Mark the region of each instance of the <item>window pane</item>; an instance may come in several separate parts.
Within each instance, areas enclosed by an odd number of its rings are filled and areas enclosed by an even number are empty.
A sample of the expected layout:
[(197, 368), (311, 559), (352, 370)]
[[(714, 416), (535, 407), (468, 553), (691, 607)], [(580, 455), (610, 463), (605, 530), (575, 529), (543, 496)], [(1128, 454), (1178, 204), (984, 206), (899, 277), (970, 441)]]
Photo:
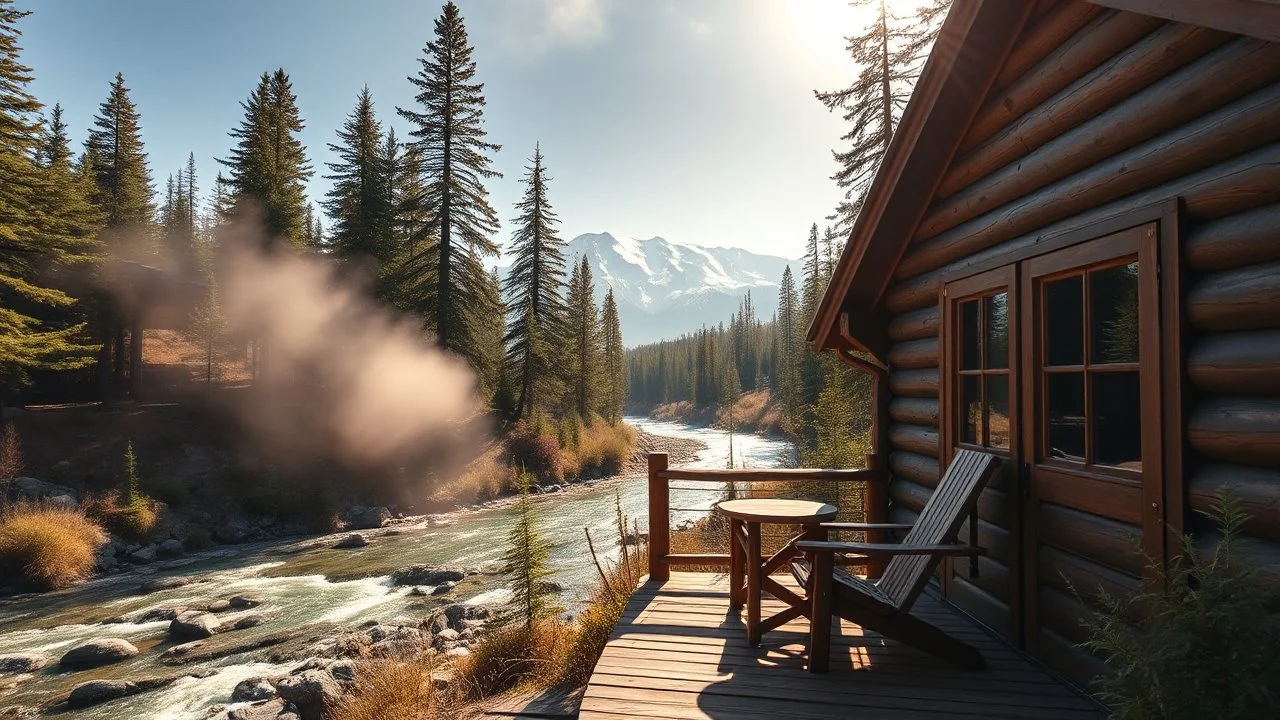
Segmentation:
[(1091, 339), (1090, 357), (1092, 363), (1131, 363), (1139, 361), (1138, 265), (1136, 261), (1129, 264), (1091, 272), (1089, 276), (1090, 327)]
[(980, 342), (979, 313), (978, 300), (964, 302), (960, 304), (960, 322), (961, 370), (980, 369), (979, 340)]
[(1044, 331), (1046, 339), (1046, 366), (1083, 365), (1083, 275), (1060, 279), (1045, 284), (1044, 308), (1046, 327)]
[(1046, 423), (1048, 438), (1047, 457), (1083, 462), (1085, 458), (1085, 436), (1086, 420), (1084, 410), (1084, 390), (1083, 373), (1051, 373), (1046, 375), (1047, 380)]
[(984, 378), (986, 384), (987, 404), (986, 408), (987, 420), (988, 447), (1008, 450), (1010, 435), (1009, 404), (1009, 378), (1005, 375), (989, 375)]
[(985, 441), (982, 431), (982, 409), (980, 391), (981, 376), (961, 376), (960, 433), (960, 442), (965, 443), (983, 445)]
[(1008, 327), (1008, 293), (1000, 293), (984, 297), (984, 310), (986, 325), (986, 336), (985, 351), (986, 369), (1005, 369), (1009, 368)]
[(1092, 373), (1093, 440), (1095, 462), (1099, 464), (1136, 469), (1141, 469), (1141, 405), (1139, 375), (1138, 371)]

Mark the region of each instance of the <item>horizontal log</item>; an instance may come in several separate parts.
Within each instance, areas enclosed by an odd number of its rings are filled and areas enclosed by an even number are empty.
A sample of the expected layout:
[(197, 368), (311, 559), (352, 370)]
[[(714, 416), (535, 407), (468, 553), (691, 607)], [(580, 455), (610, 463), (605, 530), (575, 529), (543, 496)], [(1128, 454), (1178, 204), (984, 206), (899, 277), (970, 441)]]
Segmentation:
[(1086, 620), (1096, 621), (1098, 617), (1094, 610), (1069, 593), (1047, 586), (1041, 586), (1038, 590), (1036, 599), (1037, 605), (1037, 613), (1040, 623), (1073, 643), (1081, 643), (1088, 639), (1089, 631), (1085, 624)]
[[(1280, 590), (1280, 543), (1245, 536), (1238, 538), (1231, 552), (1231, 559), (1257, 572), (1259, 581), (1264, 585), (1275, 590)], [(1211, 556), (1221, 545), (1221, 535), (1216, 532), (1206, 532), (1196, 537), (1196, 550), (1206, 557)]]
[(947, 598), (985, 625), (1012, 642), (1016, 642), (1020, 629), (1013, 626), (1009, 599), (996, 598), (961, 576), (956, 576), (952, 581)]
[(903, 506), (917, 513), (921, 511), (932, 493), (931, 489), (900, 478), (894, 478), (889, 485), (889, 496), (892, 502)]
[(907, 424), (895, 423), (889, 427), (889, 441), (893, 448), (935, 458), (939, 455), (939, 436), (936, 429)]
[(1200, 280), (1189, 290), (1186, 300), (1186, 316), (1189, 323), (1199, 329), (1220, 332), (1224, 331), (1280, 328), (1280, 263), (1270, 263), (1216, 273)]
[(1065, 2), (1036, 10), (1043, 13), (1034, 19), (1033, 23), (1020, 40), (1010, 51), (993, 87), (1000, 89), (1008, 87), (1047, 56), (1054, 52), (1102, 13), (1101, 7), (1087, 3)]
[(889, 375), (890, 390), (894, 396), (927, 397), (937, 398), (939, 390), (939, 373), (936, 368), (931, 369), (892, 371)]
[(939, 333), (940, 319), (940, 310), (938, 306), (935, 291), (934, 302), (930, 307), (919, 307), (925, 303), (919, 303), (909, 312), (904, 312), (892, 318), (889, 324), (888, 331), (889, 336), (893, 341), (898, 342), (927, 338), (937, 339)]
[(1146, 563), (1139, 546), (1141, 531), (1139, 527), (1049, 503), (1040, 503), (1039, 521), (1036, 526), (1039, 534), (1039, 541), (1071, 552), (1101, 564), (1107, 565), (1133, 576), (1141, 576)]
[(1041, 144), (1022, 143), (1032, 149), (1028, 154), (1004, 165), (937, 205), (925, 218), (916, 232), (915, 241), (931, 238), (958, 225), (1159, 136), (1280, 80), (1280, 44), (1243, 38), (1213, 52), (1209, 56), (1162, 79), (1106, 111)]
[(1092, 606), (1099, 607), (1095, 604), (1100, 589), (1114, 598), (1126, 599), (1134, 597), (1141, 592), (1141, 582), (1139, 578), (1046, 545), (1040, 545), (1038, 552), (1038, 582), (1069, 594), (1076, 595)]
[(949, 197), (995, 170), (1012, 162), (1032, 148), (1036, 148), (1123, 101), (1165, 76), (1217, 47), (1230, 38), (1230, 34), (1185, 24), (1169, 24), (1120, 52), (1029, 112), (998, 131), (985, 142), (960, 156), (940, 182), (938, 197)]
[(1039, 189), (921, 243), (900, 262), (895, 275), (900, 279), (923, 273), (998, 244), (1004, 240), (1094, 208), (1100, 204), (1200, 171), (1225, 157), (1232, 157), (1280, 139), (1280, 83), (1260, 90), (1160, 136), (1094, 164), (1087, 169)]
[(1280, 399), (1234, 398), (1213, 398), (1203, 401), (1192, 410), (1187, 425), (1187, 438), (1193, 449), (1211, 458), (1263, 468), (1280, 469)]
[(935, 368), (939, 366), (939, 345), (938, 340), (936, 336), (896, 343), (890, 347), (888, 354), (888, 362), (892, 369), (910, 369)]
[(977, 506), (979, 518), (1001, 527), (1008, 528), (1012, 527), (1015, 523), (1014, 501), (1008, 493), (988, 486), (980, 495)]
[(893, 399), (889, 405), (889, 415), (896, 422), (925, 426), (935, 428), (939, 428), (939, 401), (935, 398), (917, 398), (899, 397)]
[(1251, 535), (1263, 539), (1280, 542), (1280, 471), (1218, 463), (1206, 465), (1193, 472), (1188, 484), (1188, 495), (1191, 508), (1202, 513), (1214, 513), (1219, 504), (1219, 492), (1226, 490), (1239, 504), (1239, 508), (1249, 516), (1244, 524), (1244, 530)]
[(783, 482), (806, 481), (870, 482), (884, 481), (886, 477), (882, 470), (863, 469), (708, 469), (673, 468), (656, 472), (657, 477), (669, 480), (700, 481), (721, 483), (730, 482), (756, 482), (779, 481)]
[(1106, 60), (1162, 25), (1163, 21), (1138, 14), (1110, 12), (1097, 18), (1080, 31), (1065, 39), (1056, 49), (1027, 71), (1004, 90), (990, 95), (972, 123), (962, 147), (989, 137), (1012, 120), (1031, 110)]
[[(1007, 528), (1012, 525), (1013, 513), (1013, 502), (1008, 495), (997, 490), (985, 489), (979, 498), (978, 513), (980, 519), (1002, 528)], [(889, 495), (892, 501), (918, 513), (922, 510), (932, 493), (932, 489), (899, 477), (894, 477), (889, 484)]]
[[(1231, 158), (1217, 165), (1138, 193), (1087, 210), (1076, 215), (1006, 240), (1003, 233), (988, 239), (993, 245), (967, 254), (948, 264), (891, 286), (884, 303), (890, 312), (906, 314), (937, 302), (938, 290), (945, 279), (972, 274), (1063, 247), (1069, 241), (1079, 240), (1076, 235), (1081, 227), (1109, 223), (1115, 226), (1137, 210), (1178, 197), (1191, 217), (1209, 218), (1225, 216), (1267, 204), (1280, 202), (1280, 142)], [(914, 253), (929, 251), (923, 244)]]
[(914, 453), (902, 450), (897, 450), (889, 454), (889, 468), (892, 474), (931, 488), (937, 485), (941, 475), (937, 458), (922, 454)]
[(1203, 272), (1209, 272), (1233, 269), (1247, 265), (1280, 260), (1280, 204), (1275, 204), (1204, 223), (1189, 232), (1184, 243), (1184, 251), (1187, 263), (1191, 268)]
[(1280, 396), (1280, 330), (1266, 330), (1253, 332), (1213, 333), (1200, 336), (1190, 351), (1187, 360), (1187, 371), (1190, 381), (1200, 390), (1216, 394)]
[(713, 566), (729, 566), (730, 562), (730, 554), (669, 554), (662, 559), (666, 564), (674, 566), (687, 566), (691, 565), (698, 566), (706, 565)]
[[(1008, 530), (980, 518), (978, 522), (978, 544), (985, 549), (991, 559), (1007, 567), (1011, 565), (1016, 557), (1017, 549), (1012, 540)], [(958, 534), (958, 541), (966, 544), (969, 540), (969, 519), (965, 519)]]

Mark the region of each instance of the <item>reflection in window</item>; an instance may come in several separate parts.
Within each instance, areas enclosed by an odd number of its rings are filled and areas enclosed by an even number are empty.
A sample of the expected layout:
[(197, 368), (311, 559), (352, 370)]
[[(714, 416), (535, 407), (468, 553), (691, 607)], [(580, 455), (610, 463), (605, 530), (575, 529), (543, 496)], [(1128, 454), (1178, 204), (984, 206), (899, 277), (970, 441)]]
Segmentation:
[(980, 343), (981, 335), (979, 313), (979, 304), (977, 300), (960, 303), (961, 369), (971, 370), (980, 368)]
[(982, 406), (980, 382), (980, 376), (969, 375), (961, 377), (961, 431), (960, 436), (961, 442), (980, 445), (985, 444), (982, 431)]
[(1137, 371), (1101, 372), (1092, 374), (1092, 426), (1095, 461), (1098, 464), (1135, 469), (1141, 469), (1141, 405), (1139, 375)]
[(1046, 380), (1047, 446), (1046, 455), (1050, 457), (1083, 462), (1086, 456), (1085, 440), (1086, 432), (1086, 420), (1084, 404), (1084, 372), (1049, 373)]
[(956, 314), (952, 331), (959, 336), (955, 343), (958, 365), (954, 375), (955, 414), (952, 421), (957, 426), (956, 439), (958, 443), (1008, 451), (1011, 442), (1009, 390), (1010, 345), (1009, 336), (1009, 297), (1007, 291), (958, 302), (955, 306)]
[(1044, 312), (1046, 355), (1045, 366), (1075, 366), (1083, 364), (1083, 275), (1078, 275), (1046, 283), (1044, 287)]
[(1006, 449), (1010, 448), (1009, 387), (1009, 375), (989, 375), (984, 378), (986, 385), (986, 420), (987, 434), (989, 441), (987, 445), (993, 448)]
[(1089, 272), (1090, 342), (1090, 361), (1096, 364), (1134, 363), (1138, 361), (1139, 315), (1138, 310), (1138, 267), (1136, 262)]
[(1009, 367), (1009, 356), (1008, 293), (999, 293), (983, 298), (983, 311), (986, 329), (984, 347), (985, 369), (1004, 369)]

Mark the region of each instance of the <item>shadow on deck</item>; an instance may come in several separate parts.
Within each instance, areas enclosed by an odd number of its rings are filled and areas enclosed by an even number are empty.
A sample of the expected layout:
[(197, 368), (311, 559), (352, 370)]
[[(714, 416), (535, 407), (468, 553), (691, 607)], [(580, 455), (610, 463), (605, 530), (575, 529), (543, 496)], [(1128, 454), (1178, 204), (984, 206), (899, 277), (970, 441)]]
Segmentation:
[[(728, 612), (727, 580), (724, 574), (673, 572), (668, 582), (649, 581), (636, 592), (597, 665), (581, 704), (581, 720), (631, 718), (764, 720), (850, 718), (861, 720), (931, 717), (1091, 720), (1104, 717), (1095, 704), (1073, 691), (931, 595), (922, 595), (913, 612), (981, 651), (988, 662), (987, 670), (961, 672), (923, 653), (839, 621), (833, 631), (831, 673), (812, 675), (804, 669), (803, 651), (808, 622), (802, 618), (766, 635), (760, 648), (748, 647), (743, 624)], [(767, 616), (783, 607), (767, 595), (763, 607)]]

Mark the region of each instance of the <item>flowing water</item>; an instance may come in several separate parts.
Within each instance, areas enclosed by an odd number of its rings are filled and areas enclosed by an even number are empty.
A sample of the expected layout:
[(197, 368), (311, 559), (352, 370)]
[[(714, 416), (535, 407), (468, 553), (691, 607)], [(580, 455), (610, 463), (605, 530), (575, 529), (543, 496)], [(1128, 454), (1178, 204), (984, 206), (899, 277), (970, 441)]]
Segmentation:
[[(41, 652), (53, 657), (56, 663), (5, 691), (13, 676), (0, 676), (0, 718), (9, 707), (48, 707), (82, 681), (99, 678), (132, 679), (216, 669), (209, 677), (184, 677), (168, 686), (65, 715), (80, 720), (184, 719), (204, 717), (210, 705), (228, 702), (232, 687), (245, 678), (284, 674), (299, 663), (246, 662), (246, 657), (270, 658), (271, 651), (257, 651), (174, 667), (163, 664), (158, 655), (173, 644), (166, 636), (168, 621), (137, 622), (147, 610), (201, 605), (238, 594), (254, 594), (264, 601), (260, 608), (218, 614), (224, 626), (252, 613), (270, 618), (258, 627), (215, 635), (204, 648), (246, 644), (289, 630), (297, 632), (295, 643), (319, 642), (371, 619), (394, 624), (398, 618), (418, 618), (450, 602), (500, 604), (510, 597), (497, 568), (516, 511), (511, 506), (461, 512), (430, 523), (400, 526), (394, 531), (368, 531), (369, 545), (356, 549), (331, 549), (336, 537), (272, 542), (225, 547), (98, 580), (67, 590), (0, 605), (0, 653)], [(583, 530), (588, 529), (602, 560), (618, 556), (615, 503), (644, 530), (647, 524), (647, 485), (639, 474), (537, 498), (538, 528), (550, 546), (549, 561), (566, 591), (562, 601), (571, 611), (579, 606), (597, 578)], [(421, 597), (391, 583), (389, 576), (394, 569), (413, 564), (450, 564), (483, 569), (442, 597)], [(85, 640), (110, 637), (126, 638), (141, 650), (138, 656), (128, 661), (88, 671), (60, 671), (55, 658)], [(629, 416), (626, 421), (653, 434), (699, 440), (708, 446), (688, 467), (722, 468), (727, 466), (730, 441), (727, 432)], [(736, 467), (774, 467), (785, 461), (793, 450), (785, 440), (737, 433), (732, 440)], [(718, 497), (713, 491), (672, 491), (672, 526), (700, 517)], [(195, 578), (191, 585), (141, 595), (139, 583), (168, 575)]]

